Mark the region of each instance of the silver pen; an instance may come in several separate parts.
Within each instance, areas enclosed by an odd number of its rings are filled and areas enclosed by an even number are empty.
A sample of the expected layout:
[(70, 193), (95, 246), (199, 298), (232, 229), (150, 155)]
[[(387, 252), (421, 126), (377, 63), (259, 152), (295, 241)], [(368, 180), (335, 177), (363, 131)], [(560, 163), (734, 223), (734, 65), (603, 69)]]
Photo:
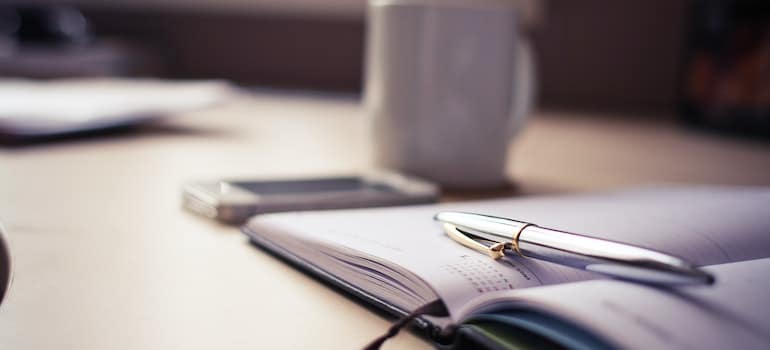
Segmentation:
[(465, 246), (488, 254), (494, 259), (502, 258), (507, 251), (526, 258), (540, 259), (558, 264), (594, 272), (629, 281), (660, 285), (688, 285), (713, 283), (713, 276), (680, 258), (656, 251), (636, 246), (538, 226), (534, 224), (505, 218), (462, 212), (440, 212), (434, 217), (452, 239)]

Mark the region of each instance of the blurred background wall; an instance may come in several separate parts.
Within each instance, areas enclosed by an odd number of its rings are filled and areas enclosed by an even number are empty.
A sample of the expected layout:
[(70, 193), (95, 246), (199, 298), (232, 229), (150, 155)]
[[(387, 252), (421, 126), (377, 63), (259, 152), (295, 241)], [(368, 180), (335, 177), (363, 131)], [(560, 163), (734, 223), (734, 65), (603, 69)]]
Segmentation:
[[(75, 1), (49, 0), (40, 3), (75, 4), (91, 22), (91, 30), (99, 37), (116, 39), (140, 49), (159, 63), (153, 74), (178, 78), (226, 78), (242, 83), (284, 87), (358, 92), (361, 87), (364, 32), (365, 0), (79, 0)], [(618, 1), (614, 0), (531, 0), (523, 1), (527, 24), (538, 56), (540, 80), (540, 103), (546, 107), (646, 111), (674, 111), (677, 105), (677, 94), (686, 33), (687, 0)]]

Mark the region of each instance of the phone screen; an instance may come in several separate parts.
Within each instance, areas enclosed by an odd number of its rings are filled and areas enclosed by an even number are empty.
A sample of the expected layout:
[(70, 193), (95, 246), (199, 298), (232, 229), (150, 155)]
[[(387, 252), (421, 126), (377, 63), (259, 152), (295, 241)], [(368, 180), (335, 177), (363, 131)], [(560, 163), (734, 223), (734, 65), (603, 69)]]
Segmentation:
[(369, 191), (392, 192), (396, 191), (396, 189), (387, 185), (367, 182), (359, 178), (351, 177), (346, 178), (342, 178), (307, 180), (272, 181), (250, 182), (233, 182), (232, 184), (236, 186), (261, 195), (303, 194), (312, 193), (335, 192), (352, 192)]

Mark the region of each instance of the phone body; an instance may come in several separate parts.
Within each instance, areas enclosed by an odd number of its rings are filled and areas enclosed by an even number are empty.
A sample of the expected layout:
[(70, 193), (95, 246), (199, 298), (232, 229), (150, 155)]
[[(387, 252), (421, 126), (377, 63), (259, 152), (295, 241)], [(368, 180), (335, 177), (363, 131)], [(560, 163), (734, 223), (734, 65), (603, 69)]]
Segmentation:
[(186, 209), (209, 218), (232, 224), (239, 224), (255, 214), (290, 211), (375, 207), (435, 203), (440, 193), (436, 185), (423, 180), (392, 173), (375, 173), (366, 175), (278, 180), (224, 180), (191, 184), (184, 187), (183, 204)]

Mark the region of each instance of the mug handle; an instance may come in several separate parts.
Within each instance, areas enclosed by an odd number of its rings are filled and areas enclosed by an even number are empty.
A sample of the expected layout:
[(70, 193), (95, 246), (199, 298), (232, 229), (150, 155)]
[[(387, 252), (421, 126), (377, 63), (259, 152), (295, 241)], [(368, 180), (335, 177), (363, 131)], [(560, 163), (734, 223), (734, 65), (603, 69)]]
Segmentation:
[(521, 130), (534, 104), (536, 92), (536, 78), (534, 54), (528, 38), (521, 37), (517, 42), (514, 55), (515, 61), (513, 83), (513, 92), (511, 98), (511, 122), (510, 127), (511, 135), (514, 136)]

